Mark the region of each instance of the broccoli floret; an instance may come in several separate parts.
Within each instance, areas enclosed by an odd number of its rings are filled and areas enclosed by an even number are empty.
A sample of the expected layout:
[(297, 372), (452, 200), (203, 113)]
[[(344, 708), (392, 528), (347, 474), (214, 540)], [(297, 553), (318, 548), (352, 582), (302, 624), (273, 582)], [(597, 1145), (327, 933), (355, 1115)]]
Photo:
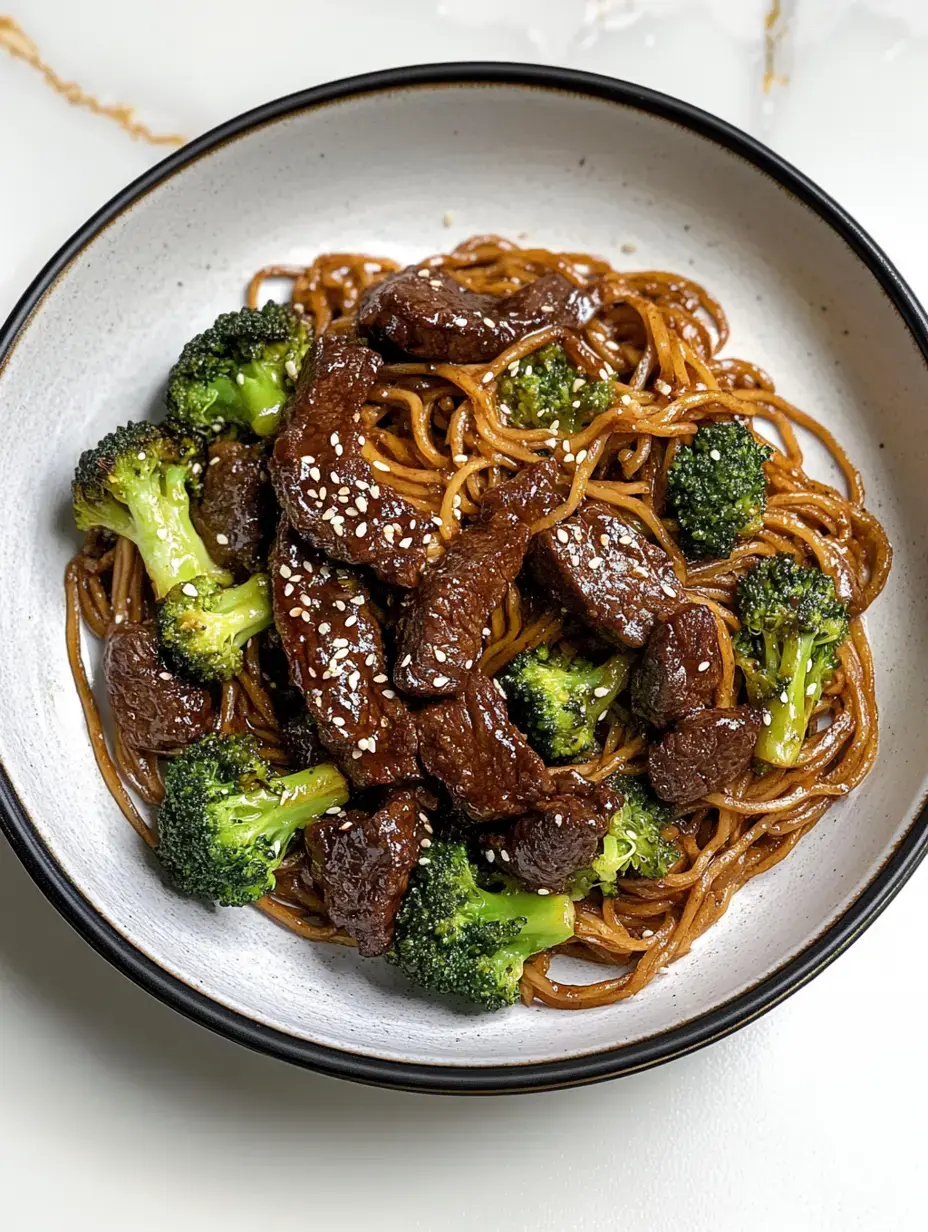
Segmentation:
[(275, 432), (285, 400), (292, 391), (300, 367), (312, 337), (305, 321), (288, 306), (269, 302), (259, 309), (246, 308), (220, 315), (211, 327), (187, 342), (169, 376), (167, 403), (172, 421), (200, 433), (222, 431), (227, 424), (246, 428), (260, 437)]
[(78, 528), (84, 531), (99, 526), (131, 540), (139, 550), (158, 599), (164, 596), (173, 586), (203, 574), (220, 582), (231, 582), (231, 576), (214, 564), (190, 520), (188, 484), (193, 479), (190, 449), (152, 423), (144, 422), (127, 424), (104, 437), (96, 447), (81, 454), (72, 484), (73, 511)]
[(627, 683), (631, 659), (629, 652), (620, 651), (599, 667), (582, 658), (567, 659), (544, 645), (533, 650), (521, 652), (498, 678), (506, 693), (513, 720), (546, 763), (554, 765), (579, 761), (596, 748), (595, 731), (597, 723)]
[(566, 352), (560, 345), (550, 344), (520, 361), (513, 372), (511, 367), (500, 377), (497, 388), (498, 401), (509, 409), (511, 425), (522, 428), (548, 428), (557, 420), (559, 432), (572, 434), (611, 406), (615, 398), (615, 385), (612, 379), (591, 381), (569, 363)]
[(266, 574), (256, 574), (240, 585), (225, 588), (208, 576), (201, 576), (176, 586), (169, 592), (158, 611), (158, 628), (161, 645), (183, 673), (201, 681), (226, 680), (240, 673), (243, 657), (242, 649), (249, 639), (269, 626), (273, 619), (269, 582)]
[(165, 775), (165, 798), (159, 814), (157, 854), (175, 885), (185, 894), (231, 906), (244, 905), (274, 890), (276, 870), (295, 832), (330, 809), (344, 804), (349, 795), (346, 781), (335, 765), (325, 764), (282, 777), (272, 775), (269, 765), (258, 754), (252, 737), (208, 735), (188, 747), (170, 763)]
[(681, 527), (684, 548), (691, 556), (724, 559), (730, 555), (738, 537), (752, 535), (761, 529), (766, 505), (766, 478), (763, 465), (773, 453), (770, 446), (759, 443), (750, 431), (738, 421), (706, 424), (699, 427), (691, 443), (678, 448), (667, 476), (668, 505)]
[(464, 844), (435, 840), (413, 873), (408, 890), (396, 917), (394, 938), (386, 958), (422, 987), (434, 992), (458, 994), (485, 1009), (494, 1011), (516, 1002), (524, 963), (531, 955), (567, 941), (574, 932), (574, 907), (568, 895), (543, 895), (522, 890), (489, 891), (479, 888)]
[(741, 629), (735, 639), (735, 659), (744, 674), (749, 700), (765, 704), (768, 713), (756, 747), (756, 757), (770, 765), (788, 767), (796, 763), (812, 712), (838, 665), (837, 651), (848, 634), (848, 609), (836, 596), (832, 579), (818, 568), (799, 564), (790, 554), (780, 554), (760, 561), (739, 579), (736, 598)]
[(576, 874), (572, 887), (572, 898), (584, 898), (595, 887), (599, 887), (605, 896), (617, 894), (617, 879), (629, 872), (654, 880), (661, 879), (680, 858), (680, 849), (662, 836), (662, 830), (673, 820), (674, 808), (659, 800), (643, 777), (631, 775), (613, 775), (608, 784), (623, 795), (623, 806), (612, 817), (608, 831), (602, 841), (602, 848), (589, 869)]

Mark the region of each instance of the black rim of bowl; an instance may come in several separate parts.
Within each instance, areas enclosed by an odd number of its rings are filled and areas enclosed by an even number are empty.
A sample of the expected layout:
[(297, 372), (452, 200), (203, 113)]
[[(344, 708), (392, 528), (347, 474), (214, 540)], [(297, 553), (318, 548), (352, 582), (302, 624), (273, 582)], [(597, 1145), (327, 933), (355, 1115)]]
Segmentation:
[[(795, 957), (742, 994), (680, 1026), (624, 1046), (565, 1059), (521, 1065), (466, 1067), (387, 1060), (317, 1044), (263, 1025), (213, 1001), (159, 967), (98, 914), (64, 873), (40, 837), (0, 766), (0, 823), (18, 857), (48, 899), (96, 950), (144, 989), (200, 1024), (256, 1050), (326, 1074), (394, 1088), (451, 1093), (498, 1093), (536, 1091), (589, 1083), (645, 1069), (700, 1048), (755, 1020), (817, 975), (871, 924), (911, 875), (928, 847), (928, 805), (923, 809), (875, 877), (841, 916)], [(356, 96), (417, 86), (456, 85), (512, 85), (599, 98), (670, 121), (747, 160), (808, 206), (840, 236), (875, 276), (928, 362), (928, 319), (910, 288), (880, 248), (844, 210), (808, 178), (751, 136), (695, 107), (644, 87), (581, 71), (519, 64), (462, 62), (397, 68), (327, 83), (267, 103), (218, 126), (171, 155), (132, 182), (89, 219), (47, 263), (19, 301), (0, 332), (0, 368), (34, 309), (73, 259), (111, 221), (157, 185), (218, 146), (287, 115)]]

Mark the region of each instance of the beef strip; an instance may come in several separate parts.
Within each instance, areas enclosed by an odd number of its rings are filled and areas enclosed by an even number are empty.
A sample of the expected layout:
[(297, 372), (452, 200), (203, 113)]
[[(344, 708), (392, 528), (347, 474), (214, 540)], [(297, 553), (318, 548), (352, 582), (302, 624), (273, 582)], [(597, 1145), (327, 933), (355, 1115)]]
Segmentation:
[(275, 621), (288, 661), (292, 680), (304, 694), (308, 711), (317, 724), (319, 737), (357, 787), (407, 782), (418, 778), (415, 725), (406, 708), (389, 687), (380, 629), (371, 609), (368, 592), (353, 570), (329, 563), (324, 556), (301, 541), (282, 519), (270, 563)]
[(242, 576), (250, 575), (262, 569), (266, 543), (273, 528), (271, 495), (269, 490), (266, 458), (261, 444), (248, 445), (232, 440), (213, 443), (209, 451), (209, 462), (204, 473), (202, 496), (191, 508), (192, 521), (205, 543), (210, 556), (217, 564)]
[(301, 711), (291, 715), (281, 725), (280, 732), (282, 744), (290, 765), (294, 770), (311, 767), (325, 760), (328, 755), (320, 739), (317, 725), (305, 708)]
[(444, 271), (410, 267), (367, 289), (361, 299), (358, 312), (359, 331), (375, 345), (419, 359), (463, 364), (489, 362), (532, 331), (552, 326), (577, 330), (591, 318), (599, 303), (597, 291), (577, 288), (558, 272), (547, 273), (511, 295), (502, 297), (471, 292)]
[(371, 566), (385, 582), (408, 587), (414, 585), (424, 565), (426, 548), (434, 533), (429, 520), (393, 488), (380, 482), (384, 477), (361, 455), (364, 442), (360, 413), (383, 362), (375, 352), (340, 335), (329, 334), (318, 340), (311, 359), (305, 362), (282, 429), (276, 440), (270, 468), (278, 498), (292, 526), (315, 546), (336, 560)]
[(623, 797), (605, 785), (588, 784), (583, 792), (564, 792), (537, 805), (535, 809), (519, 818), (502, 847), (510, 858), (503, 866), (512, 871), (529, 888), (562, 891), (574, 873), (589, 866), (597, 853), (600, 840), (606, 833), (611, 819), (621, 806)]
[(542, 761), (508, 719), (504, 695), (495, 682), (476, 671), (471, 673), (462, 695), (426, 706), (417, 715), (420, 757), (427, 771), (443, 782), (455, 803), (473, 820), (486, 821), (517, 816), (553, 792), (552, 779)]
[(486, 625), (520, 570), (530, 539), (529, 525), (561, 503), (563, 497), (555, 485), (557, 466), (552, 460), (527, 468), (497, 487), (485, 500), (480, 517), (463, 530), (439, 561), (426, 570), (403, 615), (399, 627), (394, 681), (400, 689), (421, 696), (455, 695), (461, 691), (482, 650)]
[(605, 503), (588, 499), (572, 517), (533, 537), (529, 562), (540, 585), (565, 607), (584, 618), (601, 634), (633, 647), (643, 646), (657, 621), (668, 616), (682, 604), (685, 595), (664, 549), (646, 539), (634, 526), (623, 523)]
[(645, 652), (632, 677), (631, 698), (634, 712), (655, 726), (663, 728), (689, 711), (708, 705), (722, 677), (722, 661), (715, 618), (710, 610), (702, 604), (686, 605), (653, 628)]
[(658, 796), (665, 801), (686, 805), (722, 788), (750, 765), (762, 720), (763, 708), (743, 704), (733, 709), (705, 709), (687, 715), (648, 748), (648, 767), (652, 785)]
[(413, 790), (392, 791), (383, 806), (371, 816), (357, 809), (306, 827), (305, 836), (312, 863), (314, 881), (321, 888), (326, 909), (332, 922), (344, 929), (357, 941), (360, 955), (377, 956), (386, 950), (391, 940), (394, 919), (407, 886), (409, 875), (421, 854), (420, 843), (427, 836), (426, 817)]
[(213, 703), (209, 690), (175, 675), (159, 655), (157, 636), (152, 624), (124, 623), (111, 626), (106, 636), (103, 664), (109, 702), (114, 718), (127, 745), (151, 753), (168, 754), (177, 752), (211, 730), (213, 723)]

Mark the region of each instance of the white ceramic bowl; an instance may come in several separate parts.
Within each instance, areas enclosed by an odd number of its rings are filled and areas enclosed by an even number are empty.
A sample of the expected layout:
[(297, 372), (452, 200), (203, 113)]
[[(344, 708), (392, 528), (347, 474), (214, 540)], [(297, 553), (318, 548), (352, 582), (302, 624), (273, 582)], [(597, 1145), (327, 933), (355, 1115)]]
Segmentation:
[[(928, 818), (918, 815), (926, 786), (925, 699), (928, 695), (928, 570), (923, 540), (928, 518), (928, 331), (920, 307), (883, 254), (835, 204), (772, 153), (718, 120), (641, 88), (578, 73), (503, 65), (452, 65), (390, 72), (315, 89), (265, 106), (194, 142), (136, 181), (86, 224), (40, 274), (0, 334), (0, 405), (26, 429), (5, 435), (0, 464), (6, 530), (0, 548), (0, 754), (6, 773), (2, 823), (17, 852), (53, 903), (112, 963), (179, 1010), (244, 1043), (334, 1074), (399, 1086), (462, 1091), (524, 1090), (588, 1081), (653, 1064), (712, 1040), (763, 1012), (819, 971), (884, 907), (925, 852)], [(854, 797), (836, 806), (786, 861), (747, 887), (693, 951), (636, 999), (576, 1015), (522, 1007), (494, 1015), (468, 1014), (411, 994), (390, 968), (340, 948), (308, 945), (251, 910), (207, 910), (172, 893), (108, 796), (94, 766), (64, 652), (62, 574), (76, 540), (69, 518), (68, 483), (77, 454), (118, 422), (154, 413), (168, 368), (188, 334), (240, 300), (248, 273), (266, 262), (306, 262), (322, 250), (364, 250), (410, 260), (488, 231), (604, 255), (618, 265), (679, 270), (708, 285), (731, 313), (731, 353), (752, 358), (774, 374), (781, 392), (825, 421), (864, 470), (871, 506), (886, 523), (897, 553), (890, 585), (868, 618), (876, 658), (883, 737), (877, 768)]]

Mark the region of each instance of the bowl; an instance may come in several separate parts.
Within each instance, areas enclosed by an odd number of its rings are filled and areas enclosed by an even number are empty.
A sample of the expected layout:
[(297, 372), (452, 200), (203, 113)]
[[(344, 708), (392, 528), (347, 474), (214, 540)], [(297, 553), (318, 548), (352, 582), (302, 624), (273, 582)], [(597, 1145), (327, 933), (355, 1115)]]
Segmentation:
[[(0, 459), (7, 528), (0, 551), (2, 827), (47, 897), (93, 946), (140, 985), (190, 1017), (244, 1044), (330, 1074), (398, 1087), (461, 1092), (525, 1091), (581, 1083), (638, 1070), (690, 1051), (754, 1019), (814, 976), (873, 920), (912, 873), (927, 844), (925, 702), (928, 690), (927, 431), (928, 323), (910, 290), (872, 239), (816, 186), (752, 138), (685, 104), (636, 86), (586, 74), (526, 66), (452, 64), (395, 70), (310, 89), (249, 112), (195, 141), (139, 178), (86, 223), (37, 276), (0, 334), (0, 404), (27, 430), (7, 434)], [(709, 286), (731, 314), (730, 353), (750, 357), (774, 374), (779, 391), (820, 418), (843, 442), (864, 473), (870, 507), (884, 520), (898, 555), (889, 586), (868, 616), (882, 716), (882, 753), (864, 786), (832, 809), (783, 864), (751, 882), (691, 952), (634, 999), (574, 1015), (536, 1007), (483, 1016), (413, 994), (391, 968), (340, 948), (307, 944), (252, 910), (209, 910), (174, 894), (107, 794), (95, 767), (65, 656), (62, 575), (77, 540), (69, 517), (68, 484), (77, 454), (117, 423), (157, 412), (166, 372), (188, 334), (240, 300), (249, 273), (268, 262), (306, 263), (321, 250), (363, 250), (404, 260), (447, 249), (469, 234), (493, 231), (549, 247), (595, 251), (618, 265), (678, 270)]]

